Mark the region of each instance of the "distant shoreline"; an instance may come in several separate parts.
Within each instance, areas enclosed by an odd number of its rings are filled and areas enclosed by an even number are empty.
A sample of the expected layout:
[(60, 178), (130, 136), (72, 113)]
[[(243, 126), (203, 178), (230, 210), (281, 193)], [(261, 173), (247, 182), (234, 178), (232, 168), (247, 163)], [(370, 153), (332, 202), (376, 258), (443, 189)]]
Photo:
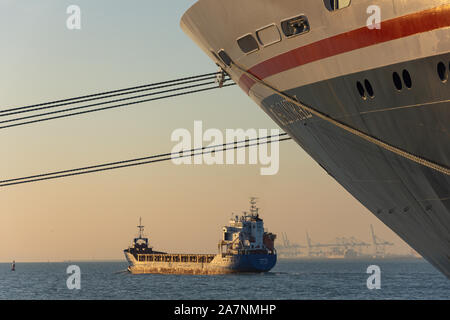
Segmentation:
[[(125, 262), (126, 264), (126, 260), (117, 258), (118, 259), (83, 259), (63, 260), (26, 260), (22, 261), (16, 259), (15, 262), (16, 264), (21, 263), (68, 263), (83, 262), (81, 263), (88, 262)], [(10, 261), (0, 261), (0, 264), (11, 264), (12, 260)]]
[(278, 257), (279, 260), (288, 261), (318, 261), (323, 262), (330, 261), (334, 262), (335, 261), (382, 261), (405, 260), (424, 260), (424, 258), (422, 257), (408, 256), (391, 256), (393, 257), (377, 258), (366, 257), (354, 258), (332, 258), (320, 257), (316, 258), (306, 257)]
[[(346, 262), (369, 261), (384, 261), (419, 260), (425, 260), (421, 257), (407, 256), (391, 256), (393, 257), (377, 258), (364, 257), (358, 258), (319, 258), (297, 257), (280, 257), (277, 259), (284, 261), (294, 261), (315, 262), (313, 261), (322, 262), (335, 262), (339, 261)], [(45, 261), (43, 260), (29, 261), (31, 260), (25, 261), (15, 260), (16, 265), (24, 263), (87, 263), (110, 262), (120, 262), (127, 263), (125, 259), (75, 259), (73, 260), (49, 260)], [(0, 264), (11, 264), (13, 261), (0, 261)]]

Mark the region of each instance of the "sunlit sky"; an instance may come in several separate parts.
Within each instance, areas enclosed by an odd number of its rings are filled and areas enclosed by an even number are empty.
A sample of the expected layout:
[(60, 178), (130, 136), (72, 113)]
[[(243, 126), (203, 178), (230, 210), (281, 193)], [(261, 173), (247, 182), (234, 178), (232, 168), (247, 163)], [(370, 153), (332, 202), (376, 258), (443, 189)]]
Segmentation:
[[(208, 165), (177, 166), (168, 162), (22, 185), (0, 188), (0, 261), (52, 261), (86, 259), (123, 259), (123, 252), (137, 232), (138, 219), (142, 218), (152, 245), (157, 249), (172, 252), (215, 253), (223, 225), (227, 224), (232, 212), (237, 213), (248, 209), (248, 197), (257, 196), (266, 228), (279, 235), (277, 242), (281, 244), (281, 232), (286, 232), (291, 242), (305, 244), (305, 231), (316, 242), (331, 242), (335, 237), (352, 236), (369, 243), (371, 223), (380, 238), (396, 243), (396, 251), (409, 253), (408, 247), (323, 170), (293, 141), (280, 144), (280, 172), (272, 176), (260, 176), (260, 165)], [(183, 12), (195, 1), (179, 0), (166, 1), (72, 0), (0, 0), (0, 109), (20, 106), (216, 71), (216, 67), (207, 57), (180, 29), (179, 22)], [(223, 131), (227, 128), (277, 128), (276, 124), (236, 86), (197, 94), (14, 128), (0, 129), (0, 176), (5, 179), (161, 153), (169, 152), (175, 143), (170, 140), (171, 133), (178, 128), (193, 130), (194, 120), (202, 120), (204, 128), (217, 128)], [(71, 3), (81, 7), (81, 30), (67, 30), (66, 25), (66, 9)]]

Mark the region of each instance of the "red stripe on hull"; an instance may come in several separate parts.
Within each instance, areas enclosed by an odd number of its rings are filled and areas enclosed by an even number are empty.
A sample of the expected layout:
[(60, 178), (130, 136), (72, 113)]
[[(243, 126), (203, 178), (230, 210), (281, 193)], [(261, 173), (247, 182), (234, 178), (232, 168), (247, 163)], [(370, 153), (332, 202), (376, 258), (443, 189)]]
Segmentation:
[[(445, 5), (385, 21), (381, 23), (381, 29), (371, 29), (364, 27), (321, 40), (292, 50), (274, 57), (258, 64), (247, 71), (260, 79), (261, 79), (313, 62), (333, 56), (385, 42), (394, 40), (425, 32), (450, 26), (450, 5)], [(256, 82), (244, 74), (240, 78), (239, 83), (240, 87), (248, 94), (249, 90)]]

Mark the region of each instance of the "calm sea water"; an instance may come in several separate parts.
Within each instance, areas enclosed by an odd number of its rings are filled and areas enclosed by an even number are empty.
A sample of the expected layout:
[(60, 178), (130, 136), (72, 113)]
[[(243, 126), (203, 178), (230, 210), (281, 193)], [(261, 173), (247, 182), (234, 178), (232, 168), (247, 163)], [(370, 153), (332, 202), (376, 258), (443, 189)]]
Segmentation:
[[(424, 260), (329, 261), (313, 261), (279, 260), (276, 266), (271, 272), (264, 274), (230, 275), (199, 276), (191, 275), (132, 275), (125, 272), (127, 262), (16, 263), (16, 272), (10, 272), (10, 264), (0, 264), (0, 299), (172, 299), (339, 299), (450, 299), (450, 281)], [(81, 290), (69, 290), (66, 285), (67, 276), (66, 269), (71, 264), (77, 264), (81, 270)], [(366, 273), (367, 266), (377, 264), (381, 269), (381, 290), (368, 290), (366, 283), (367, 279), (370, 275)]]

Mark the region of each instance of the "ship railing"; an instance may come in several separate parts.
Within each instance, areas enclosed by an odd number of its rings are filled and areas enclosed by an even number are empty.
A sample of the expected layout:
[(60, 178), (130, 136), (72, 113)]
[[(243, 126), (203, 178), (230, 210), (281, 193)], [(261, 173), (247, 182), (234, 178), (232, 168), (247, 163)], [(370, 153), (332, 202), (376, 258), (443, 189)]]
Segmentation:
[(137, 260), (141, 262), (179, 262), (200, 263), (207, 263), (211, 262), (214, 258), (216, 254), (137, 254)]

